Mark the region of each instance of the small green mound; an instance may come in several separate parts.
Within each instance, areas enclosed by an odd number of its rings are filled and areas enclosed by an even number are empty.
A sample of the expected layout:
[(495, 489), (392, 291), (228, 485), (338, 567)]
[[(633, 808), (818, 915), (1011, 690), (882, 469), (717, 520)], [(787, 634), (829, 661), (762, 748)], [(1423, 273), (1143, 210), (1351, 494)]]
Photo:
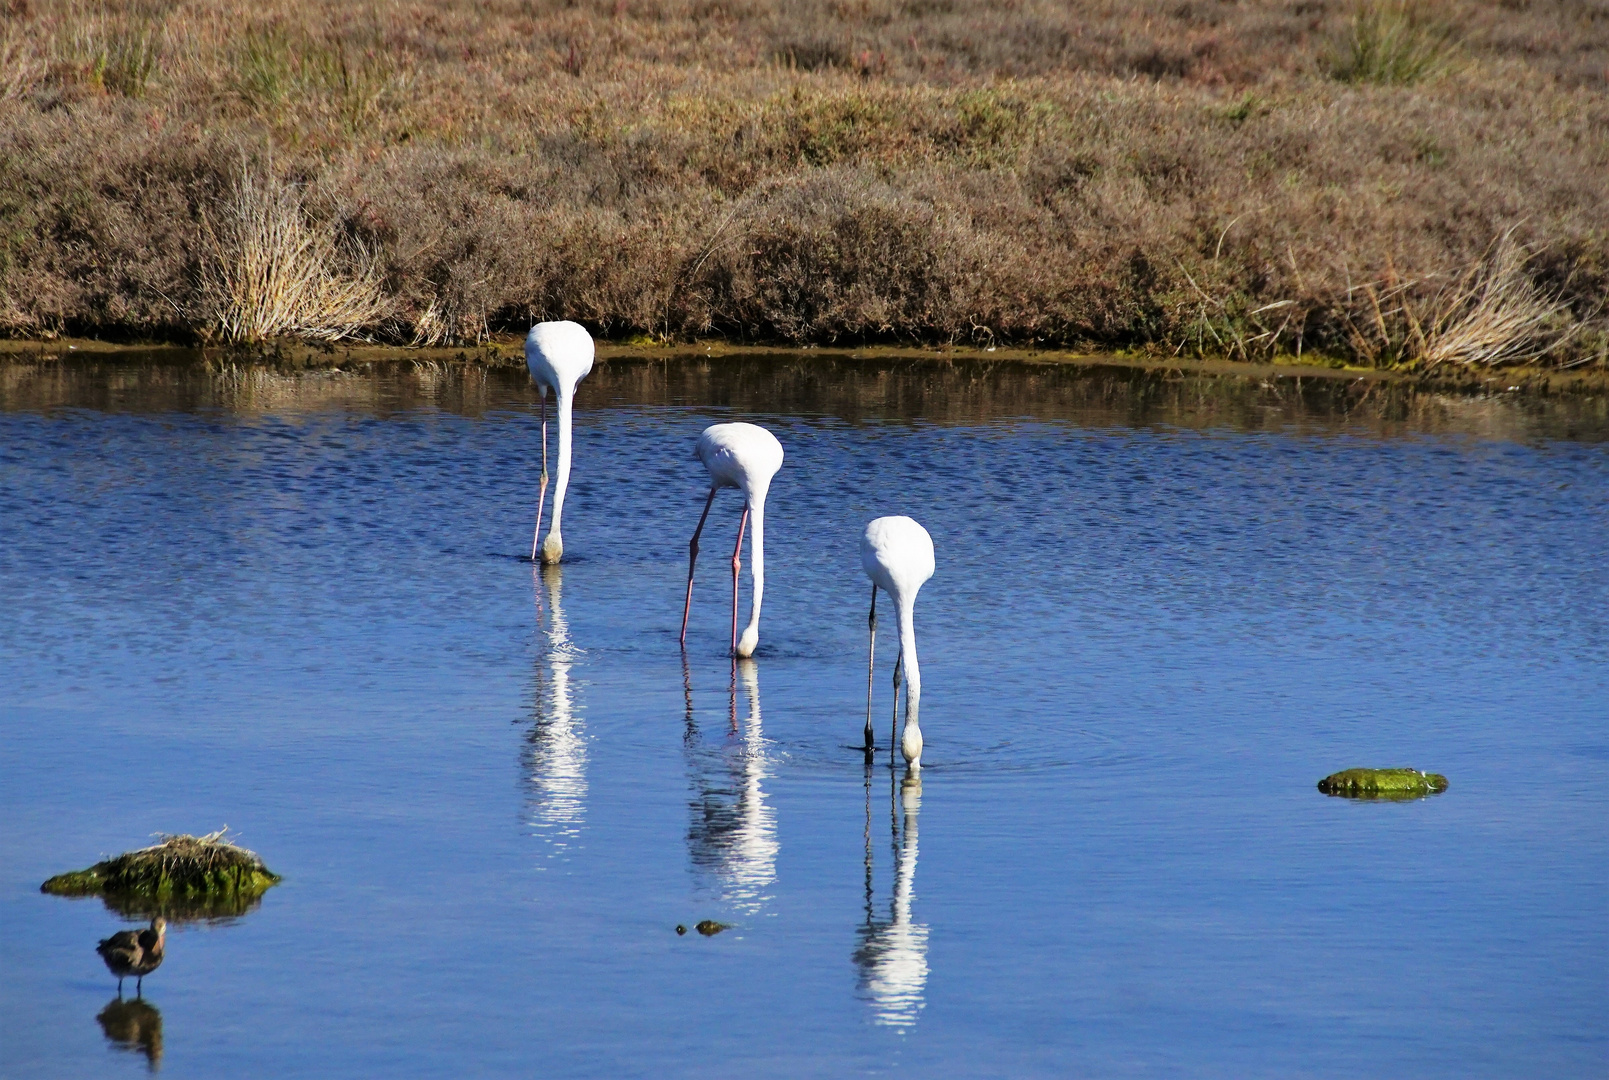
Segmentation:
[(707, 937), (716, 935), (725, 930), (730, 928), (730, 925), (711, 920), (704, 920), (696, 924), (695, 928), (699, 934)]
[(1328, 795), (1370, 799), (1414, 799), (1441, 793), (1447, 789), (1449, 780), (1443, 775), (1405, 768), (1378, 769), (1352, 768), (1335, 773), (1318, 781), (1318, 790)]
[(68, 897), (99, 895), (111, 909), (134, 917), (159, 914), (180, 919), (217, 918), (239, 915), (255, 906), (264, 892), (282, 879), (266, 867), (258, 855), (224, 838), (227, 827), (207, 836), (166, 835), (160, 844), (119, 855), (83, 870), (57, 875), (41, 884), (41, 892)]

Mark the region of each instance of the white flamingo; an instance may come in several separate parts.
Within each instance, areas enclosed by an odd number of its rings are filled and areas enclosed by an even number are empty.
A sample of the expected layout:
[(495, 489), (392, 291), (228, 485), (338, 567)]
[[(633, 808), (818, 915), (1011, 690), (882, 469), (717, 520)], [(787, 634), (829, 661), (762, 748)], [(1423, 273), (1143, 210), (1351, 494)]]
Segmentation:
[[(733, 587), (732, 624), (732, 655), (744, 658), (752, 656), (757, 646), (764, 581), (763, 527), (765, 502), (769, 485), (784, 461), (783, 447), (769, 431), (752, 423), (734, 422), (712, 425), (701, 432), (695, 452), (710, 474), (711, 484), (706, 504), (689, 545), (689, 570), (681, 638), (684, 647), (700, 535), (717, 492), (724, 487), (738, 488), (744, 495), (745, 503), (731, 564)], [(737, 631), (740, 558), (745, 529), (752, 516), (753, 529), (751, 545), (752, 581), (751, 619), (740, 637)]]
[(528, 367), (541, 395), (543, 464), (538, 508), (531, 557), (534, 562), (538, 557), (538, 542), (548, 480), (547, 455), (547, 397), (550, 387), (556, 395), (559, 432), (559, 461), (550, 531), (540, 546), (540, 560), (546, 564), (559, 563), (563, 550), (560, 520), (570, 472), (572, 403), (576, 385), (592, 370), (595, 353), (593, 339), (583, 327), (572, 321), (540, 322), (530, 330), (524, 346)]
[(921, 686), (914, 631), (914, 604), (920, 588), (935, 572), (935, 557), (931, 536), (917, 521), (903, 515), (877, 518), (867, 525), (861, 543), (861, 563), (873, 584), (869, 622), (871, 652), (868, 663), (868, 703), (864, 746), (869, 753), (873, 746), (871, 719), (873, 664), (875, 656), (876, 604), (878, 587), (887, 592), (895, 605), (900, 651), (894, 674), (896, 719), (902, 666), (906, 683), (906, 718), (899, 746), (911, 769), (919, 769), (923, 743), (918, 718)]

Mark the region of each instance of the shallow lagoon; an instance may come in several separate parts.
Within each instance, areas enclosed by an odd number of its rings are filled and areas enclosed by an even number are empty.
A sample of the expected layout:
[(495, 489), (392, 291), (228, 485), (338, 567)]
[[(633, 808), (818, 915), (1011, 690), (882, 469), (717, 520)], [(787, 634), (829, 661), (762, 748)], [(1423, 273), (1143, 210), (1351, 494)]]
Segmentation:
[[(9, 943), (0, 1072), (9, 1077), (139, 1074), (154, 1056), (166, 1076), (745, 1075), (1342, 1076), (1373, 1060), (1422, 1076), (1600, 1075), (1609, 1047), (1609, 785), (1603, 645), (1609, 625), (1609, 426), (1594, 403), (1440, 396), (1326, 380), (1251, 382), (1163, 372), (769, 358), (604, 364), (581, 388), (564, 566), (543, 576), (529, 564), (537, 400), (519, 373), (399, 366), (354, 375), (211, 371), (140, 362), (8, 367), (0, 381), (0, 915)], [(160, 1016), (106, 1009), (115, 991), (92, 946), (123, 922), (97, 901), (40, 896), (38, 882), (164, 832), (227, 825), (287, 879), (241, 918), (176, 927), (145, 1000)], [(927, 748), (919, 786), (856, 752), (864, 711), (866, 585), (854, 547), (865, 519), (909, 511), (933, 532), (940, 566), (918, 604)], [(729, 491), (712, 514), (685, 663), (676, 643), (686, 546), (704, 491), (691, 443), (705, 423), (738, 415), (771, 425), (789, 453), (768, 505), (766, 606), (757, 661), (732, 667), (724, 560), (738, 511)], [(1314, 782), (1357, 764), (1414, 765), (1449, 775), (1447, 794), (1400, 805), (1325, 798)], [(878, 733), (886, 741), (893, 634), (879, 634)], [(692, 930), (704, 918), (733, 925), (709, 938)]]

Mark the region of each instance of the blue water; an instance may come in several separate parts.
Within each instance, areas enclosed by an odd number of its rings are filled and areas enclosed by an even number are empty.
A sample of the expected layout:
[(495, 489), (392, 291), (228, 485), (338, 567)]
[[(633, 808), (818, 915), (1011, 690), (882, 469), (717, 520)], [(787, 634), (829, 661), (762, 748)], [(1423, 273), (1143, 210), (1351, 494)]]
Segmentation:
[[(538, 460), (535, 398), (521, 375), (397, 370), (344, 376), (103, 368), (13, 377), (0, 385), (0, 917), (7, 948), (0, 1076), (169, 1076), (1341, 1076), (1382, 1070), (1425, 1077), (1602, 1076), (1609, 1062), (1609, 674), (1609, 452), (1592, 408), (1559, 416), (1532, 403), (1402, 397), (1377, 408), (1340, 393), (1104, 372), (789, 366), (759, 360), (678, 373), (615, 361), (582, 385), (562, 568), (541, 575), (527, 562)], [(96, 1021), (116, 991), (92, 946), (126, 922), (99, 902), (40, 895), (42, 879), (169, 833), (226, 825), (286, 879), (239, 919), (177, 925), (144, 999), (161, 1014), (158, 1047), (117, 1040)], [(919, 782), (855, 751), (865, 714), (867, 586), (855, 546), (866, 519), (909, 512), (933, 533), (939, 569), (917, 602), (926, 748)], [(704, 424), (735, 416), (767, 424), (788, 453), (768, 503), (766, 604), (754, 663), (726, 659), (736, 495), (719, 496), (707, 531), (685, 663), (677, 644), (687, 540), (704, 500), (692, 443)], [(1445, 795), (1401, 804), (1325, 798), (1314, 782), (1349, 765), (1418, 766), (1450, 777)], [(878, 635), (878, 742), (887, 743), (893, 634)]]

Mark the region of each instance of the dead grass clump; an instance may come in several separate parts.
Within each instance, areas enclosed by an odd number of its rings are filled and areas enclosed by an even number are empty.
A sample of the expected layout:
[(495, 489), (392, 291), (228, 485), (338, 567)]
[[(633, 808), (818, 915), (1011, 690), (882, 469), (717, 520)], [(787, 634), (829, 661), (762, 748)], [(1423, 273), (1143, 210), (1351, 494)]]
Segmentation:
[(1517, 241), (1512, 228), (1497, 239), (1485, 255), (1458, 276), (1444, 282), (1404, 280), (1392, 272), (1383, 282), (1358, 285), (1352, 297), (1361, 300), (1360, 313), (1347, 321), (1357, 353), (1375, 363), (1392, 362), (1427, 369), (1446, 364), (1489, 366), (1535, 361), (1556, 351), (1583, 327), (1560, 298), (1539, 288), (1528, 271), (1534, 253)]
[(123, 854), (82, 871), (59, 875), (44, 882), (40, 891), (57, 895), (78, 896), (101, 894), (123, 896), (197, 898), (213, 896), (255, 897), (282, 879), (268, 870), (258, 855), (225, 839), (226, 828), (200, 837), (184, 834), (164, 835), (162, 843)]
[(260, 177), (243, 168), (232, 190), (206, 225), (208, 257), (203, 263), (202, 294), (215, 328), (227, 341), (253, 342), (284, 333), (323, 341), (357, 337), (379, 324), (388, 311), (373, 256), (352, 242), (342, 243), (333, 230), (309, 221), (301, 190), (275, 177), (270, 166)]
[(1452, 29), (1434, 16), (1420, 0), (1365, 0), (1352, 15), (1342, 40), (1327, 59), (1332, 75), (1345, 82), (1363, 82), (1381, 85), (1409, 85), (1433, 74), (1447, 66), (1451, 49)]

